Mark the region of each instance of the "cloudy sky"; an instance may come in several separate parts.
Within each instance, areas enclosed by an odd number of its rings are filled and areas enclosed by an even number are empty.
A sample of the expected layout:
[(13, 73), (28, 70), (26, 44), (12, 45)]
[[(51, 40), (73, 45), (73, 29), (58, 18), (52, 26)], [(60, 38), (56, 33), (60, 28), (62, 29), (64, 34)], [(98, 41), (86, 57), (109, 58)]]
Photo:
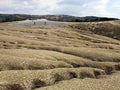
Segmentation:
[(78, 16), (100, 16), (115, 17), (120, 18), (120, 0), (0, 0), (0, 13), (21, 14), (32, 14), (36, 15), (53, 14), (64, 14)]

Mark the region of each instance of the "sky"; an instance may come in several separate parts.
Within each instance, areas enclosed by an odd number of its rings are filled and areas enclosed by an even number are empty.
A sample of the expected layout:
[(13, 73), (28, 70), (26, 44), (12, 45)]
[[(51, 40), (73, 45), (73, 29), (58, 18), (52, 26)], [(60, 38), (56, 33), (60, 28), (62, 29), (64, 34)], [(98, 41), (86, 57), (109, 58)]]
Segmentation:
[(120, 0), (0, 0), (0, 13), (11, 14), (25, 14), (38, 15), (55, 14), (61, 14), (77, 16), (96, 16), (107, 17), (111, 17), (120, 18)]

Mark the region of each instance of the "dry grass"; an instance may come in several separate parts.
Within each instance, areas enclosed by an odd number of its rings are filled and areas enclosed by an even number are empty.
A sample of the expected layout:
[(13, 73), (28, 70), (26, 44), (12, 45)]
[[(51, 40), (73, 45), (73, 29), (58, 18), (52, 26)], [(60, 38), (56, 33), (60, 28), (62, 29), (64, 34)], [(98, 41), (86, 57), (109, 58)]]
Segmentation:
[(88, 78), (80, 80), (82, 79), (73, 79), (60, 82), (59, 83), (52, 86), (45, 87), (36, 89), (34, 90), (119, 90), (120, 88), (120, 74), (118, 71), (117, 74), (112, 74), (114, 75), (107, 76), (107, 78), (98, 79), (94, 79)]
[[(120, 69), (120, 52), (119, 29), (119, 21), (110, 21), (108, 22), (100, 22), (78, 23), (66, 23), (64, 27), (52, 28), (48, 27), (20, 26), (8, 25), (9, 23), (0, 24), (0, 90), (57, 90), (74, 90), (73, 87), (77, 90), (81, 89), (82, 90), (107, 90), (109, 89), (114, 90), (118, 90), (120, 89), (118, 85), (119, 81), (119, 72), (118, 74), (106, 76), (107, 74), (111, 74), (116, 71)], [(106, 77), (100, 79), (101, 75), (105, 75)], [(113, 81), (116, 83), (114, 85)]]
[(77, 23), (72, 23), (67, 26), (70, 27), (71, 27), (75, 29), (87, 30), (93, 32), (93, 33), (101, 35), (110, 37), (116, 39), (120, 40), (120, 34), (119, 36), (120, 30), (119, 31), (120, 27), (120, 23), (119, 25), (120, 21), (119, 19), (118, 21), (114, 21), (100, 22), (95, 22), (81, 23), (75, 24)]
[(74, 68), (81, 67), (90, 67), (102, 69), (106, 71), (106, 73), (110, 73), (115, 70), (119, 70), (120, 68), (120, 64), (115, 62), (115, 61), (108, 61), (100, 62), (91, 60), (93, 59), (88, 59), (72, 55), (73, 54), (67, 54), (53, 51), (43, 50), (27, 50), (15, 49), (7, 50), (1, 49), (0, 60), (0, 69), (1, 71), (6, 70), (29, 70), (44, 69), (61, 68), (71, 68), (76, 67)]
[[(43, 70), (39, 71), (41, 70), (31, 71), (32, 70), (25, 71), (27, 70), (23, 71), (1, 71), (0, 74), (0, 79), (1, 81), (0, 86), (3, 88), (7, 88), (7, 86), (8, 84), (8, 88), (9, 86), (10, 85), (20, 85), (18, 86), (26, 90), (30, 90), (35, 88), (47, 86), (55, 84), (57, 82), (64, 80), (68, 80), (74, 78), (83, 78), (87, 77), (92, 78), (97, 78), (98, 75), (103, 75), (106, 73), (103, 70), (91, 68), (80, 68), (68, 69), (64, 68), (62, 69), (55, 69), (47, 70)], [(35, 82), (37, 82), (38, 80), (37, 86)], [(6, 81), (7, 83), (7, 84), (6, 86)], [(10, 89), (5, 89), (8, 90)]]

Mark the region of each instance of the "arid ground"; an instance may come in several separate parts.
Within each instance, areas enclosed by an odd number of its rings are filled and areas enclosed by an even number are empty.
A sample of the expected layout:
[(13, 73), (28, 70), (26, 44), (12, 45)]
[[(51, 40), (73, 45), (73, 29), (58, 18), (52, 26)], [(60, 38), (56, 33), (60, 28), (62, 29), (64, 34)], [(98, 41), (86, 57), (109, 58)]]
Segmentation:
[(120, 20), (116, 21), (94, 22), (64, 22), (42, 21), (30, 21), (29, 20), (25, 21), (14, 22), (2, 23), (0, 25), (0, 90), (120, 90)]

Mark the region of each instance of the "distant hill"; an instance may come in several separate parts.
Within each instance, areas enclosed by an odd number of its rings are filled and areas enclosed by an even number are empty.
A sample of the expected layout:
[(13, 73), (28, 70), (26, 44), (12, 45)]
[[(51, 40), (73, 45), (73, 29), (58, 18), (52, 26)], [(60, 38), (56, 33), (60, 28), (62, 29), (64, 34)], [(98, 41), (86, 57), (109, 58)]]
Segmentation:
[(4, 22), (17, 21), (29, 19), (42, 19), (40, 18), (45, 19), (56, 21), (71, 22), (84, 22), (99, 21), (106, 21), (115, 20), (119, 20), (116, 18), (112, 18), (102, 17), (90, 16), (82, 17), (78, 17), (66, 15), (32, 15), (18, 14), (0, 14), (0, 22)]

